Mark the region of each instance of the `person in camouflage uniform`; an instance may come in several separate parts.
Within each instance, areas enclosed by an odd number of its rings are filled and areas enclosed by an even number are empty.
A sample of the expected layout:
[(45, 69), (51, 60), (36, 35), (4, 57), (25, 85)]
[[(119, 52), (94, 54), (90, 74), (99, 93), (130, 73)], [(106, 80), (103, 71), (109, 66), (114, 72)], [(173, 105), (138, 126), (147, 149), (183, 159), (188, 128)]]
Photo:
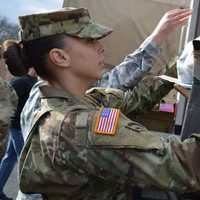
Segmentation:
[[(158, 58), (162, 56), (161, 52), (162, 50), (160, 45), (176, 27), (180, 25), (175, 23), (177, 19), (170, 18), (170, 14), (175, 10), (165, 13), (164, 15), (153, 32), (140, 46), (137, 50), (125, 57), (125, 59), (118, 65), (111, 70), (106, 71), (101, 78), (101, 79), (96, 82), (95, 86), (97, 87), (116, 88), (120, 89), (124, 91), (134, 88), (138, 83), (154, 66), (155, 62)], [(39, 83), (34, 86), (34, 87), (26, 104), (21, 115), (21, 126), (23, 131), (24, 139), (25, 141), (27, 137), (31, 126), (31, 122), (34, 114), (40, 106), (40, 93), (38, 87)], [(17, 198), (17, 200), (30, 200), (34, 199), (40, 200), (41, 196), (37, 194), (23, 194), (19, 191)], [(164, 95), (168, 93), (168, 89), (162, 94)], [(154, 102), (159, 102), (160, 99), (156, 99), (158, 100)], [(168, 31), (170, 28), (171, 32)]]
[[(40, 85), (41, 109), (36, 113), (32, 122), (32, 127), (20, 159), (20, 187), (22, 192), (31, 193), (37, 192), (42, 193), (46, 199), (131, 199), (131, 188), (135, 185), (180, 191), (180, 192), (199, 191), (200, 187), (198, 170), (200, 162), (196, 158), (200, 149), (198, 135), (194, 135), (189, 139), (183, 142), (176, 136), (168, 137), (164, 135), (153, 134), (141, 125), (128, 119), (125, 115), (138, 112), (154, 105), (156, 100), (162, 96), (164, 91), (172, 89), (172, 85), (152, 78), (149, 85), (143, 81), (130, 91), (124, 92), (113, 89), (93, 88), (84, 94), (91, 84), (98, 79), (104, 70), (103, 59), (103, 48), (97, 40), (111, 33), (109, 29), (91, 21), (87, 9), (67, 9), (53, 13), (25, 16), (20, 18), (22, 29), (22, 38), (23, 48), (21, 52), (26, 53), (25, 66), (34, 66), (37, 72), (47, 82)], [(186, 21), (190, 11), (182, 10), (182, 17), (179, 23)]]
[(1, 109), (0, 118), (0, 159), (2, 156), (4, 151), (5, 145), (5, 139), (7, 135), (10, 121), (11, 117), (14, 113), (16, 109), (17, 105), (17, 101), (18, 99), (16, 94), (14, 90), (8, 84), (6, 81), (0, 78), (0, 111)]

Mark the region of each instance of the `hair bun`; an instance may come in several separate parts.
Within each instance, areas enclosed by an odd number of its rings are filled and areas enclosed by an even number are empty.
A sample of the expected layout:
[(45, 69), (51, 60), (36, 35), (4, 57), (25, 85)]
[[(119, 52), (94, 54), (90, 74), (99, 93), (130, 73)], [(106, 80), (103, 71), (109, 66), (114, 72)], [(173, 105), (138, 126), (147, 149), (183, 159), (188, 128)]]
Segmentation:
[(22, 48), (19, 43), (15, 40), (7, 40), (3, 43), (4, 53), (3, 51), (3, 56), (7, 65), (9, 71), (12, 75), (17, 76), (21, 76), (27, 74), (28, 70), (28, 68), (25, 63), (24, 58), (24, 57), (22, 54)]

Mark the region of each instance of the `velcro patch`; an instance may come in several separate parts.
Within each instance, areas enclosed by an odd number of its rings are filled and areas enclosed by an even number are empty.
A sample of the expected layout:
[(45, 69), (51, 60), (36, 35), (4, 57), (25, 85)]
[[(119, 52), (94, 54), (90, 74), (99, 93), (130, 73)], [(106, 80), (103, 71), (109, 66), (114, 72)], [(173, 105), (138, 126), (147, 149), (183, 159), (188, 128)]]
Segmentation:
[(82, 112), (78, 114), (76, 120), (75, 124), (76, 128), (83, 128), (87, 127), (88, 121), (88, 113), (86, 112)]
[(98, 134), (113, 135), (115, 135), (119, 119), (120, 114), (120, 110), (119, 109), (111, 108), (103, 108), (99, 110), (96, 121), (95, 128), (94, 132)]

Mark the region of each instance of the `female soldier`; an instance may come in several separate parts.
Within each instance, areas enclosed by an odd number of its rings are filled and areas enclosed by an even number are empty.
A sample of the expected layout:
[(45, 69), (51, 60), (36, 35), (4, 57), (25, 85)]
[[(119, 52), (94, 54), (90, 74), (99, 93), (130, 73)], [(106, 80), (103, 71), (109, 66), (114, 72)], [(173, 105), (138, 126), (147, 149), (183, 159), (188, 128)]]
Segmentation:
[[(151, 107), (156, 97), (161, 96), (163, 89), (172, 87), (152, 79), (153, 88), (148, 88), (143, 84), (139, 84), (139, 89), (124, 93), (118, 90), (92, 89), (85, 94), (86, 90), (100, 77), (105, 69), (104, 64), (103, 48), (97, 40), (109, 34), (111, 30), (91, 21), (88, 11), (82, 8), (78, 9), (69, 8), (57, 12), (20, 17), (22, 42), (22, 47), (14, 46), (9, 50), (18, 52), (25, 66), (34, 66), (39, 76), (46, 81), (40, 85), (41, 108), (34, 116), (31, 130), (21, 156), (20, 165), (20, 187), (23, 192), (30, 193), (41, 193), (48, 199), (127, 199), (131, 198), (130, 188), (134, 185), (146, 186), (152, 186), (164, 189), (171, 189), (179, 191), (200, 191), (200, 186), (198, 170), (200, 162), (194, 158), (194, 154), (200, 152), (199, 137), (195, 136), (183, 143), (175, 136), (168, 138), (150, 133), (146, 128), (130, 120), (122, 114), (136, 113), (147, 101)], [(180, 24), (185, 22), (191, 11), (183, 10), (179, 19)], [(173, 12), (173, 16), (177, 17)]]

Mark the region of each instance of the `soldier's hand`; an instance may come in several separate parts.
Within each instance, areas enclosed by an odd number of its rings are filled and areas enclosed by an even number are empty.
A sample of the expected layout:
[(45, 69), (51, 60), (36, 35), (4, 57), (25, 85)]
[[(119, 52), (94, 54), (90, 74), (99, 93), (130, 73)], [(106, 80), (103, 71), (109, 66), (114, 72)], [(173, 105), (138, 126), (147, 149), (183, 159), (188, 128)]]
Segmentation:
[(187, 23), (188, 20), (192, 13), (192, 10), (190, 9), (175, 9), (167, 12), (166, 12), (151, 35), (153, 40), (158, 44), (159, 44), (166, 40), (169, 34), (173, 32), (179, 27)]

